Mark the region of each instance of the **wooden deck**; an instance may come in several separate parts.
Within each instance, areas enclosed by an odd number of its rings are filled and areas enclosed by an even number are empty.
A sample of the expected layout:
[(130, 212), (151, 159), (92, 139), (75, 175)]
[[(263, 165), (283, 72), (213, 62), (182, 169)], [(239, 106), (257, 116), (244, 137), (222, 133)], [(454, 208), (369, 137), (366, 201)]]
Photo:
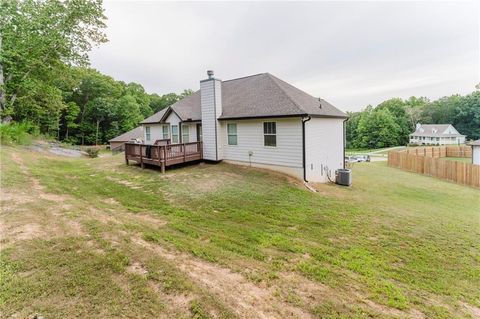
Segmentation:
[(145, 164), (160, 166), (163, 174), (167, 166), (183, 163), (200, 160), (203, 158), (202, 151), (202, 142), (193, 142), (191, 143), (160, 145), (139, 144), (133, 143), (125, 143), (125, 159), (127, 166), (130, 160), (140, 163), (140, 164), (143, 169)]

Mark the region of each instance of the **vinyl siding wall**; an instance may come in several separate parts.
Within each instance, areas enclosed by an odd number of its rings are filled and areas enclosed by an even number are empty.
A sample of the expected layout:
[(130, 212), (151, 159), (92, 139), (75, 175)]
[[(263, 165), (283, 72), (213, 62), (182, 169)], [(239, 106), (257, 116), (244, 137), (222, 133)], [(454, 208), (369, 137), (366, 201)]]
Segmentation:
[(478, 165), (480, 165), (480, 146), (472, 146), (472, 163)]
[[(182, 125), (181, 120), (175, 113), (171, 113), (166, 120), (167, 124), (152, 124), (144, 125), (144, 136), (143, 138), (146, 144), (153, 144), (157, 140), (163, 139), (163, 126), (169, 126), (168, 130), (169, 134), (168, 138), (171, 139), (171, 125), (179, 125), (179, 142), (183, 143), (182, 138), (182, 132), (180, 128)], [(194, 142), (197, 140), (196, 127), (196, 123), (184, 123), (183, 126), (189, 126), (189, 142)], [(150, 127), (151, 136), (151, 140), (149, 141), (146, 140), (146, 131), (145, 127)]]
[[(163, 125), (159, 124), (145, 124), (147, 125), (143, 125), (143, 135), (144, 133), (143, 139), (146, 145), (147, 144), (152, 144), (156, 141), (154, 140), (163, 139), (162, 128)], [(150, 127), (150, 135), (151, 137), (149, 141), (147, 141), (146, 134), (146, 127)]]
[(321, 118), (313, 118), (305, 124), (305, 145), (306, 157), (305, 161), (306, 165), (306, 179), (310, 182), (328, 182), (327, 173), (328, 172), (332, 181), (335, 179), (335, 170), (343, 168), (344, 154), (343, 146), (344, 140), (343, 119)]
[(219, 124), (217, 119), (221, 114), (222, 110), (221, 105), (221, 81), (217, 80), (208, 80), (200, 83), (201, 97), (202, 128), (203, 130), (203, 159), (216, 161), (223, 159), (220, 152), (223, 150), (218, 149), (217, 133), (219, 129)]
[[(262, 119), (250, 120), (228, 121), (222, 121), (220, 128), (220, 135), (224, 158), (225, 160), (249, 163), (250, 162), (259, 164), (274, 165), (296, 168), (296, 172), (302, 169), (302, 124), (300, 118), (292, 118), (288, 119)], [(276, 122), (277, 147), (272, 147), (264, 146), (263, 122)], [(228, 145), (227, 134), (227, 123), (237, 123), (237, 145)], [(250, 159), (249, 154), (250, 150), (253, 153)]]

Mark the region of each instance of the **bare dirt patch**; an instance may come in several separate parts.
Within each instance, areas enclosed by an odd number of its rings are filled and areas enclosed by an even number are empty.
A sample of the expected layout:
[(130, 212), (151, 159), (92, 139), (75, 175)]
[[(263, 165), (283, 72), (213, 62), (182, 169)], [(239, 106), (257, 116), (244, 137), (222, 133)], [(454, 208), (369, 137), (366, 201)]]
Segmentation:
[(275, 297), (275, 291), (271, 288), (258, 286), (250, 282), (240, 274), (234, 273), (229, 269), (197, 259), (185, 254), (178, 254), (170, 252), (157, 245), (151, 244), (139, 238), (134, 238), (133, 242), (141, 246), (152, 250), (159, 255), (176, 263), (180, 269), (196, 282), (207, 289), (223, 302), (231, 307), (237, 315), (243, 318), (279, 318), (292, 317), (311, 318), (310, 314), (299, 308), (288, 304), (279, 300)]
[(127, 272), (143, 276), (146, 276), (148, 273), (148, 271), (144, 265), (138, 262), (134, 262), (127, 267)]
[(460, 302), (461, 305), (467, 313), (468, 313), (474, 318), (480, 318), (480, 308), (477, 307), (464, 302)]

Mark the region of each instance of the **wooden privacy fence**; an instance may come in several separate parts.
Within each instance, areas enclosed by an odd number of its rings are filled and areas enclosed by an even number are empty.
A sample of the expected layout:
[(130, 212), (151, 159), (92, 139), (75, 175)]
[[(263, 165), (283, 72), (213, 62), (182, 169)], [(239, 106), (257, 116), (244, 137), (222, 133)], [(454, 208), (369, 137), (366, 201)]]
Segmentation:
[(423, 147), (411, 148), (404, 151), (405, 153), (413, 155), (431, 157), (437, 158), (446, 157), (467, 157), (472, 158), (472, 148), (469, 146), (440, 146), (438, 147)]
[(450, 181), (475, 187), (480, 187), (480, 165), (477, 165), (445, 159), (442, 157), (471, 157), (472, 151), (470, 147), (466, 146), (449, 146), (447, 147), (430, 147), (410, 149), (403, 151), (390, 151), (388, 154), (388, 166), (393, 167)]

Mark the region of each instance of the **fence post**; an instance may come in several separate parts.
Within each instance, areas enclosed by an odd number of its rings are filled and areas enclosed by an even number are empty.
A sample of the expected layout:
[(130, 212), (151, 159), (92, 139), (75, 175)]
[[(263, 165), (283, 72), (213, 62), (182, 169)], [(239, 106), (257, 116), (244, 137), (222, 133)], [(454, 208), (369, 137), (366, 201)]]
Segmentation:
[(126, 165), (129, 165), (128, 154), (128, 150), (129, 146), (126, 142), (125, 144), (125, 159)]

